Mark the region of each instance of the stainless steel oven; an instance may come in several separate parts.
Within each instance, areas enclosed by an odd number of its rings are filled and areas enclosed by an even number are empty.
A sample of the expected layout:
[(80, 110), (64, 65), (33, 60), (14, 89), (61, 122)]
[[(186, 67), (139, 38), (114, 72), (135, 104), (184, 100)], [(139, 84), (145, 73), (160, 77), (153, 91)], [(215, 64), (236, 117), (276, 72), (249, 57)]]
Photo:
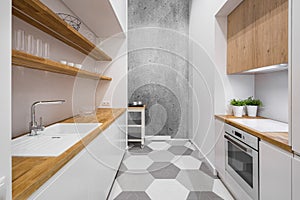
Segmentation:
[(259, 170), (258, 163), (258, 138), (252, 135), (234, 127), (230, 125), (226, 124), (225, 127), (225, 133), (224, 138), (225, 136), (226, 152), (226, 163), (225, 168), (227, 172), (243, 189), (252, 199), (257, 200), (259, 199), (259, 183), (258, 168)]

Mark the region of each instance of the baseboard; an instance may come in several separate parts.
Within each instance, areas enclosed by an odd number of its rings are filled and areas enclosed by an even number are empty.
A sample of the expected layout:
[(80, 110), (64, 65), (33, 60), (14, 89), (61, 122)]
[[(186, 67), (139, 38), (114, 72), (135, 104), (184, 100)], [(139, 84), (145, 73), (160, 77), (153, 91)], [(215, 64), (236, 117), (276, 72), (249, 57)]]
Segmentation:
[(217, 175), (217, 171), (215, 167), (210, 161), (207, 157), (201, 150), (198, 146), (194, 141), (190, 140), (191, 142), (197, 149), (204, 157), (204, 158), (206, 161), (210, 166), (213, 171), (213, 173), (216, 177)]

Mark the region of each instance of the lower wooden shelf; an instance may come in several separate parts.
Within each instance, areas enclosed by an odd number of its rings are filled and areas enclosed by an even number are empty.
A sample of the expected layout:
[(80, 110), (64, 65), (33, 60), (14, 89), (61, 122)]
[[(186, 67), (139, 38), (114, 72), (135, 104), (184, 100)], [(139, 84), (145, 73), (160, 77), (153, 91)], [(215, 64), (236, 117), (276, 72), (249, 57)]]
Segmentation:
[(46, 71), (62, 74), (81, 77), (86, 78), (98, 80), (104, 80), (111, 81), (112, 79), (111, 77), (103, 76), (102, 75), (90, 72), (66, 65), (47, 59), (39, 57), (19, 51), (13, 49), (12, 54), (12, 64), (16, 66), (20, 66), (24, 67), (29, 68)]

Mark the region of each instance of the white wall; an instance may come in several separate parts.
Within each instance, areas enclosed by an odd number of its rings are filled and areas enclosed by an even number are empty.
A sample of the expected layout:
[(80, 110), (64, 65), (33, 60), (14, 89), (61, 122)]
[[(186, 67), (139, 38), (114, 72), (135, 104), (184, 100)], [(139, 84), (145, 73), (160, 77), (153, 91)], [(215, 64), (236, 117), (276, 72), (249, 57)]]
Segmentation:
[(288, 88), (288, 71), (280, 71), (282, 72), (277, 72), (255, 75), (255, 97), (261, 99), (264, 105), (263, 107), (259, 109), (259, 115), (265, 117), (277, 120), (288, 123), (288, 103), (289, 99)]
[[(115, 35), (114, 37), (108, 38), (101, 43), (100, 47), (112, 57), (113, 61), (108, 65), (104, 66), (102, 65), (106, 63), (99, 63), (98, 66), (102, 69), (104, 74), (110, 77), (113, 77), (113, 80), (109, 82), (105, 81), (100, 81), (97, 89), (97, 93), (96, 102), (99, 107), (115, 107), (119, 108), (123, 107), (123, 108), (127, 107), (127, 75), (128, 67), (127, 57), (128, 59), (127, 52), (127, 39), (125, 38), (119, 37), (119, 35)], [(111, 104), (108, 106), (104, 106), (101, 104), (105, 101)]]
[[(215, 15), (227, 0), (221, 0), (213, 1), (207, 0), (193, 0), (191, 3), (190, 18), (190, 37), (204, 49), (215, 65), (214, 66), (214, 73), (212, 74), (211, 70), (205, 69), (213, 81), (209, 80), (210, 89), (213, 93), (213, 112), (207, 107), (200, 110), (200, 113), (193, 113), (193, 129), (197, 131), (191, 137), (194, 142), (200, 147), (202, 152), (206, 155), (210, 162), (213, 164), (214, 160), (214, 155), (213, 148), (215, 143), (214, 138), (214, 114), (225, 114), (230, 112), (228, 105), (231, 98), (245, 98), (254, 95), (254, 75), (234, 75), (226, 76), (226, 64), (227, 18), (221, 16), (216, 19)], [(196, 79), (193, 79), (194, 88), (198, 87), (196, 91), (197, 95), (201, 96), (204, 88), (199, 88), (199, 84)], [(203, 121), (210, 122), (211, 127), (201, 126), (197, 129), (197, 124), (202, 123), (204, 124)], [(196, 52), (192, 52), (192, 56), (191, 60), (195, 60), (200, 55)], [(198, 115), (206, 116), (206, 119), (199, 121)], [(203, 127), (208, 132), (202, 132)], [(194, 99), (193, 105), (198, 104)]]
[[(1, 15), (0, 22), (1, 26), (0, 33), (1, 37), (0, 54), (0, 60), (1, 64), (0, 71), (0, 78), (1, 82), (0, 87), (1, 94), (0, 115), (0, 122), (1, 120), (0, 128), (1, 132), (0, 137), (0, 179), (4, 176), (6, 177), (4, 186), (7, 194), (0, 192), (0, 199), (11, 199), (11, 149), (10, 145), (11, 139), (11, 42), (11, 0), (5, 1), (1, 2), (0, 11)], [(2, 191), (1, 187), (0, 191)]]
[(123, 0), (110, 0), (110, 2), (113, 8), (115, 13), (122, 28), (123, 32), (127, 32), (127, 1)]
[[(45, 126), (50, 124), (83, 112), (88, 111), (93, 107), (98, 107), (101, 101), (96, 101), (96, 92), (110, 91), (111, 87), (101, 87), (104, 85), (114, 85), (113, 89), (119, 91), (124, 94), (126, 84), (117, 84), (121, 76), (126, 75), (127, 65), (127, 57), (123, 57), (117, 61), (112, 61), (112, 65), (108, 62), (102, 62), (100, 67), (98, 62), (74, 49), (23, 21), (13, 16), (13, 30), (21, 29), (24, 30), (26, 35), (30, 34), (47, 42), (50, 44), (50, 59), (56, 61), (64, 60), (75, 63), (83, 64), (83, 68), (90, 71), (100, 73), (108, 66), (104, 75), (114, 78), (112, 82), (106, 81), (101, 81), (98, 87), (98, 82), (86, 79), (81, 79), (76, 77), (36, 70), (19, 67), (13, 67), (12, 74), (12, 116), (13, 138), (28, 131), (30, 119), (30, 107), (33, 102), (43, 100), (65, 99), (66, 103), (62, 105), (41, 105), (37, 107), (37, 121), (41, 115)], [(72, 13), (60, 0), (52, 1), (48, 0), (43, 0), (44, 3), (55, 12), (59, 12)], [(122, 46), (118, 40), (110, 40), (109, 46), (115, 50), (108, 50), (108, 55), (111, 53), (114, 59), (119, 52), (119, 50)], [(87, 38), (96, 41), (95, 35), (84, 25), (80, 29)], [(124, 95), (124, 101), (120, 103), (116, 103), (115, 107), (125, 107), (127, 99)], [(102, 45), (107, 49), (109, 49), (108, 46)], [(121, 85), (121, 91), (117, 88)]]

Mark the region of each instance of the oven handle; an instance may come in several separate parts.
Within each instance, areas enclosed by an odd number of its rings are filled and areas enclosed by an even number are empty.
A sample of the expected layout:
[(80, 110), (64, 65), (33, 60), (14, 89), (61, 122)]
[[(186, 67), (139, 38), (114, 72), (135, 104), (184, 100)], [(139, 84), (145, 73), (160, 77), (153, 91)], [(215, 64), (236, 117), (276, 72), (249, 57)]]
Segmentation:
[(248, 149), (247, 148), (241, 145), (237, 142), (230, 138), (229, 136), (225, 135), (224, 136), (225, 140), (226, 139), (238, 147), (245, 152), (249, 152), (247, 151)]

